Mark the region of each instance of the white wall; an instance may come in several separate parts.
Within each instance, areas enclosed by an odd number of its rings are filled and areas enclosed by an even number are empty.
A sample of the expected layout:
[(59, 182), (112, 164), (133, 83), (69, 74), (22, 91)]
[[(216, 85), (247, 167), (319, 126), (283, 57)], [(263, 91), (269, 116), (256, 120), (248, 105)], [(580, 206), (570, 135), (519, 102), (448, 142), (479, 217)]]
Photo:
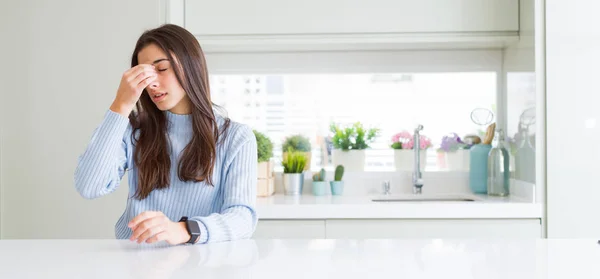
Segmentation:
[(2, 95), (0, 121), (2, 136), (0, 145), (1, 187), (1, 234), (3, 238), (78, 238), (91, 237), (114, 238), (113, 227), (124, 207), (126, 200), (126, 182), (116, 193), (94, 201), (85, 200), (78, 195), (74, 188), (73, 177), (78, 155), (82, 152), (93, 131), (112, 102), (122, 74), (129, 66), (131, 54), (138, 36), (146, 29), (158, 26), (162, 19), (159, 0), (45, 1), (4, 1), (2, 9), (8, 16), (3, 16), (2, 45), (8, 49), (2, 51), (4, 78), (0, 91)]
[[(3, 127), (2, 125), (4, 117), (3, 115), (4, 107), (5, 102), (0, 102), (0, 239), (2, 239), (2, 215), (3, 209), (2, 196), (2, 188), (3, 174), (2, 176), (3, 167), (1, 158), (2, 158)], [(4, 35), (9, 33), (8, 23), (10, 19), (8, 11), (8, 2), (0, 2), (0, 34)], [(5, 87), (8, 81), (8, 72), (7, 67), (0, 67), (0, 88)], [(9, 53), (6, 44), (0, 44), (0, 53)], [(3, 98), (4, 94), (4, 90), (0, 90), (0, 98)]]
[(547, 194), (548, 238), (582, 238), (586, 237), (597, 238), (600, 234), (600, 182), (598, 157), (600, 159), (600, 93), (599, 72), (600, 58), (600, 17), (596, 14), (600, 7), (600, 2), (587, 0), (559, 1), (546, 1), (546, 65), (547, 123)]

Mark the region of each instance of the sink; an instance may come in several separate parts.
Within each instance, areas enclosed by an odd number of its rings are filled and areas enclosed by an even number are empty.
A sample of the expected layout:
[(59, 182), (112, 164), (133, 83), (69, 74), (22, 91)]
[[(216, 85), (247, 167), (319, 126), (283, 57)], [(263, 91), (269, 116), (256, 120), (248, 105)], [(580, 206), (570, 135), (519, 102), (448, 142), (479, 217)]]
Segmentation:
[(475, 196), (470, 195), (466, 194), (408, 194), (404, 195), (399, 195), (379, 196), (371, 199), (371, 201), (376, 202), (471, 202), (480, 201), (481, 199)]

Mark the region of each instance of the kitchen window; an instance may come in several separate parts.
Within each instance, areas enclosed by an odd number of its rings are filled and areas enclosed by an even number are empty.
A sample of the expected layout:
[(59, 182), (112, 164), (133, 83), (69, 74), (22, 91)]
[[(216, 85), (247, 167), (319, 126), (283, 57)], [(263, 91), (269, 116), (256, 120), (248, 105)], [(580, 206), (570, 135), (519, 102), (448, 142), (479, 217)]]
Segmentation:
[[(381, 171), (394, 170), (394, 160), (393, 151), (390, 147), (392, 136), (404, 130), (412, 132), (417, 123), (424, 126), (422, 134), (431, 139), (434, 146), (427, 151), (426, 170), (438, 170), (437, 150), (443, 136), (453, 132), (462, 137), (468, 134), (482, 135), (486, 127), (472, 123), (471, 112), (477, 108), (489, 109), (497, 116), (497, 105), (502, 99), (499, 93), (499, 75), (501, 60), (495, 51), (433, 51), (429, 52), (394, 52), (348, 53), (286, 54), (225, 54), (207, 55), (208, 66), (211, 71), (211, 89), (213, 102), (224, 107), (232, 120), (242, 122), (267, 135), (274, 143), (274, 160), (279, 164), (282, 154), (281, 145), (287, 136), (301, 134), (309, 138), (312, 146), (311, 168), (315, 170), (324, 167), (331, 170), (331, 144), (329, 126), (332, 122), (344, 125), (360, 122), (367, 127), (380, 128), (380, 135), (366, 151), (365, 171)], [(305, 60), (312, 60), (314, 64), (307, 64)], [(249, 102), (256, 106), (245, 106)]]

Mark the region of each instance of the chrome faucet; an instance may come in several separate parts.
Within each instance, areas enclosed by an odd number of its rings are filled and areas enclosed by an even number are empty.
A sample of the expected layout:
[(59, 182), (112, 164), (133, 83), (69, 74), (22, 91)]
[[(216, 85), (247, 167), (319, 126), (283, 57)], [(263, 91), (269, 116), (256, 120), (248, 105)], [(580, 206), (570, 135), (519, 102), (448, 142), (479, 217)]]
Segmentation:
[(420, 131), (423, 130), (423, 126), (419, 124), (414, 131), (413, 139), (414, 159), (414, 169), (412, 177), (413, 187), (413, 194), (421, 194), (423, 185), (423, 181), (420, 166), (421, 162), (420, 161)]
[(391, 194), (390, 189), (390, 182), (391, 181), (387, 180), (383, 182), (383, 194), (385, 195), (389, 195)]

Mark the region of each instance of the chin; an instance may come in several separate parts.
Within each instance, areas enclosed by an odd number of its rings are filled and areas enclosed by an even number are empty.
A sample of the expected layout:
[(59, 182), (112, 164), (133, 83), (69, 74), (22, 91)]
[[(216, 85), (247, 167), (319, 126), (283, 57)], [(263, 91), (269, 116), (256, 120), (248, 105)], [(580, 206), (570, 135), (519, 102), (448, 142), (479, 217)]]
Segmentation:
[(155, 104), (158, 109), (162, 111), (167, 111), (173, 108), (173, 106), (169, 104), (158, 103), (160, 104)]
[(157, 108), (162, 111), (169, 111), (177, 107), (177, 105), (183, 100), (175, 98), (170, 98), (170, 100), (168, 95), (167, 98), (157, 103), (154, 103)]

